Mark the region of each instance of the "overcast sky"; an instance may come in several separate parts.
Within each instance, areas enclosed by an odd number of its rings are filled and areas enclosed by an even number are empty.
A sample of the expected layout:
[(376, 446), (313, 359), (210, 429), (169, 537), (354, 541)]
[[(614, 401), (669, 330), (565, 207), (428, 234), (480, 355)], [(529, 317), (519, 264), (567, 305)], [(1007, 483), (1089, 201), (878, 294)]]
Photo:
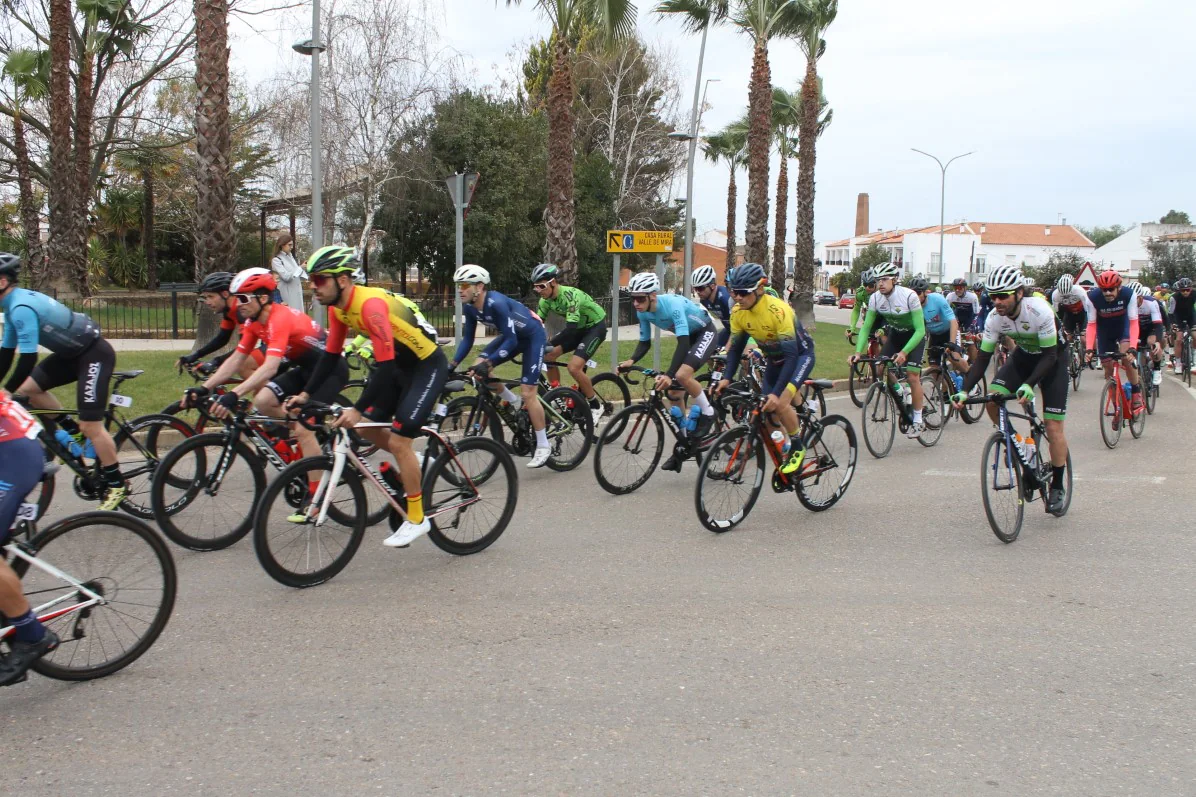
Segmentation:
[[(938, 221), (940, 172), (935, 162), (909, 150), (917, 146), (944, 159), (974, 150), (947, 172), (946, 219), (1057, 224), (1060, 218), (1085, 226), (1154, 220), (1173, 207), (1196, 215), (1196, 3), (1180, 0), (1006, 0), (998, 3), (969, 0), (915, 0), (906, 4), (875, 0), (843, 0), (819, 69), (835, 120), (818, 144), (815, 236), (822, 241), (852, 235), (857, 193), (870, 193), (872, 229), (930, 225)], [(511, 51), (550, 30), (531, 0), (511, 9), (501, 0), (426, 0), (439, 10), (442, 41), (461, 53), (477, 85), (494, 85), (511, 75)], [(746, 109), (751, 53), (749, 38), (727, 27), (710, 33), (703, 78), (712, 78), (701, 128), (714, 133)], [(233, 23), (233, 66), (247, 81), (265, 76), (287, 59), (301, 59), (288, 46), (311, 21), (287, 11), (271, 17)], [(685, 34), (675, 21), (650, 13), (656, 2), (639, 2), (639, 32), (650, 44), (671, 50), (682, 76), (686, 110), (692, 102), (699, 38)], [(695, 186), (698, 231), (725, 227), (726, 169), (703, 163), (699, 152)], [(805, 70), (797, 45), (776, 41), (770, 51), (773, 83), (795, 90)], [(746, 173), (741, 173), (739, 224), (742, 231)], [(789, 230), (791, 243), (795, 201), (791, 192)], [(775, 187), (775, 159), (769, 182)]]

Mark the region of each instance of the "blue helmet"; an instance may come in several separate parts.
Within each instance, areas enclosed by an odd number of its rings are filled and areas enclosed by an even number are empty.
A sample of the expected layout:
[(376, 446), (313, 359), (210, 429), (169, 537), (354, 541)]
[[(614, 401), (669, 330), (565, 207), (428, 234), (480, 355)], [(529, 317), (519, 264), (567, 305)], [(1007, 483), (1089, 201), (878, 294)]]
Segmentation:
[(735, 269), (728, 279), (728, 287), (733, 290), (753, 290), (760, 287), (761, 283), (767, 280), (767, 275), (762, 265), (755, 263), (745, 263)]

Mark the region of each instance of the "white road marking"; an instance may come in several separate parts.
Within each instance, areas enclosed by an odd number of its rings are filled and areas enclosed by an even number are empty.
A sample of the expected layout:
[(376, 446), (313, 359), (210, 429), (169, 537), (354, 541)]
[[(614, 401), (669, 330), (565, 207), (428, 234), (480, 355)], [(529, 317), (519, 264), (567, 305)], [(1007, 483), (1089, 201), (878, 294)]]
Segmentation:
[[(1125, 475), (1116, 477), (1094, 476), (1085, 477), (1074, 476), (1072, 481), (1079, 482), (1114, 483), (1135, 482), (1161, 485), (1167, 480), (1166, 476)], [(933, 476), (953, 478), (975, 478), (978, 474), (974, 471), (964, 471), (932, 469), (921, 472), (923, 476)]]

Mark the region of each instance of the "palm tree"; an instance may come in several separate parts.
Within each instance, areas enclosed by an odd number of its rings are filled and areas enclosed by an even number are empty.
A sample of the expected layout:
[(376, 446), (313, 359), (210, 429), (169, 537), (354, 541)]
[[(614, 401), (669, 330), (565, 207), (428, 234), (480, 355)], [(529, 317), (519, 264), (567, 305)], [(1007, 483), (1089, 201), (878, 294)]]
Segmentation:
[(233, 187), (230, 168), (229, 78), (227, 22), (228, 0), (193, 0), (196, 29), (196, 146), (197, 168), (195, 252), (197, 280), (210, 272), (228, 269), (235, 256), (235, 233), (233, 213)]
[(15, 89), (13, 121), (13, 143), (17, 174), (19, 206), (25, 240), (25, 264), (30, 275), (30, 284), (36, 291), (45, 287), (46, 263), (41, 243), (40, 198), (35, 198), (32, 186), (32, 165), (29, 154), (22, 111), (25, 101), (36, 101), (45, 97), (49, 89), (49, 52), (30, 49), (15, 49), (10, 51), (2, 70), (13, 82)]
[[(535, 0), (535, 5), (552, 24), (553, 66), (549, 81), (547, 102), (549, 127), (547, 170), (548, 200), (544, 217), (546, 229), (545, 259), (559, 266), (563, 281), (576, 285), (578, 275), (575, 228), (574, 183), (574, 136), (575, 130), (573, 68), (575, 57), (575, 38), (585, 24), (592, 24), (610, 39), (622, 38), (634, 31), (636, 10), (631, 0)], [(521, 0), (505, 0), (508, 6), (521, 4)]]
[(773, 256), (769, 282), (779, 290), (785, 286), (785, 265), (787, 222), (788, 160), (795, 156), (797, 143), (796, 134), (800, 113), (800, 96), (779, 87), (773, 88), (772, 122), (777, 149), (780, 159), (777, 182), (774, 218)]
[(154, 219), (155, 205), (155, 173), (164, 161), (160, 148), (138, 148), (117, 153), (116, 161), (122, 169), (140, 175), (142, 181), (141, 244), (145, 256), (146, 268), (146, 284), (149, 289), (156, 290), (159, 285), (155, 239), (155, 223)]
[(706, 137), (702, 144), (703, 152), (707, 160), (717, 163), (723, 161), (729, 168), (729, 178), (727, 198), (727, 244), (725, 269), (729, 271), (735, 264), (736, 234), (736, 214), (737, 192), (735, 173), (745, 162), (746, 128), (733, 125), (719, 133)]
[(77, 246), (77, 239), (84, 226), (75, 184), (74, 156), (72, 150), (72, 112), (74, 101), (71, 90), (71, 43), (74, 32), (71, 0), (50, 0), (49, 30), (50, 66), (49, 100), (50, 129), (49, 144), (49, 223), (48, 258), (52, 281), (67, 288), (66, 276), (87, 268), (86, 254)]
[(796, 38), (806, 59), (806, 73), (802, 86), (802, 111), (799, 138), (799, 165), (797, 190), (796, 251), (794, 286), (791, 301), (801, 321), (813, 327), (814, 253), (814, 210), (816, 142), (819, 126), (821, 84), (817, 72), (817, 61), (825, 51), (824, 33), (837, 16), (838, 0), (802, 0), (806, 13)]
[(748, 181), (745, 235), (745, 260), (764, 264), (767, 258), (768, 242), (767, 224), (769, 212), (768, 184), (769, 162), (772, 137), (772, 92), (768, 45), (773, 38), (793, 36), (800, 30), (806, 16), (805, 6), (797, 0), (739, 0), (731, 18), (732, 22), (751, 38), (753, 45), (753, 59), (749, 88)]

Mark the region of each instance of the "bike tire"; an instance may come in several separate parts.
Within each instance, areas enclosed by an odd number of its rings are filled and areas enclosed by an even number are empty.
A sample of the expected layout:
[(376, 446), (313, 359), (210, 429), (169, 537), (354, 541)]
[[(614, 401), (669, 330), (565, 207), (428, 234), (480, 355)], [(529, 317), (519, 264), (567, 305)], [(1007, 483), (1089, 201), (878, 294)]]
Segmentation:
[[(1014, 542), (1020, 533), (1024, 518), (1024, 489), (1021, 465), (1013, 451), (1007, 451), (1006, 437), (1001, 432), (994, 432), (985, 444), (981, 459), (981, 488), (983, 504), (990, 528), (999, 540), (1007, 544)], [(1012, 518), (998, 517), (994, 506), (995, 500), (992, 496), (1000, 493), (1010, 493), (1016, 503)], [(1007, 485), (1002, 479), (1010, 480)], [(1008, 455), (1012, 464), (1006, 461)]]
[[(453, 451), (444, 451), (428, 469), (422, 486), (425, 515), (430, 519), (432, 526), (428, 536), (435, 545), (445, 552), (459, 556), (477, 553), (492, 545), (505, 531), (516, 509), (518, 498), (518, 474), (512, 457), (506, 447), (490, 438), (470, 437), (453, 446)], [(501, 480), (509, 487), (497, 510), (486, 513), (481, 511), (483, 487), (497, 485)], [(467, 515), (472, 518), (483, 518), (481, 522), (489, 525), (486, 531), (466, 541), (450, 535), (449, 529), (460, 530), (462, 520)], [(476, 474), (468, 465), (472, 452), (484, 452), (492, 458), (494, 464), (483, 468)], [(467, 505), (453, 505), (464, 500), (477, 501)], [(445, 515), (450, 512), (455, 512), (449, 523)], [(450, 470), (454, 471), (450, 477), (444, 475)], [(490, 521), (496, 513), (498, 519)]]
[(592, 377), (591, 383), (603, 408), (603, 418), (610, 418), (617, 412), (629, 406), (631, 402), (631, 397), (629, 388), (625, 381), (618, 374), (611, 372), (604, 372)]
[[(496, 410), (479, 394), (453, 398), (446, 406), (445, 414), (436, 420), (436, 426), (439, 433), (451, 441), (473, 436), (487, 436), (500, 443), (504, 443), (504, 424)], [(444, 450), (436, 437), (428, 437), (425, 449), (425, 455), (428, 460), (435, 461)]]
[[(1144, 408), (1142, 411), (1132, 415), (1128, 423), (1131, 434), (1134, 439), (1140, 439), (1144, 431), (1149, 412)], [(1140, 390), (1143, 394), (1149, 392), (1149, 388), (1142, 380), (1140, 371)], [(1143, 395), (1144, 403), (1146, 397)]]
[[(897, 425), (897, 408), (890, 392), (882, 382), (876, 381), (869, 388), (862, 407), (862, 427), (865, 444), (872, 456), (879, 459), (885, 457), (890, 453), (895, 437)], [(870, 414), (873, 421), (870, 427)]]
[[(32, 669), (45, 677), (67, 681), (85, 681), (113, 674), (145, 654), (168, 624), (177, 593), (177, 571), (168, 547), (158, 534), (144, 522), (120, 513), (92, 511), (64, 518), (39, 533), (29, 544), (40, 555), (48, 550), (58, 566), (70, 569), (69, 575), (103, 595), (107, 602), (42, 622), (61, 637), (59, 647), (33, 664)], [(48, 600), (49, 576), (17, 559), (18, 573), (33, 606)], [(96, 549), (106, 543), (110, 546), (89, 565), (104, 572), (83, 572), (78, 569), (89, 566), (81, 552), (85, 546)], [(132, 637), (127, 648), (114, 642), (95, 644), (103, 634), (119, 635), (129, 631)], [(55, 548), (68, 543), (76, 547), (70, 555), (57, 556)], [(154, 599), (151, 578), (162, 582), (156, 605), (146, 602)], [(135, 601), (118, 601), (121, 591), (134, 591)], [(132, 552), (145, 556), (144, 564), (137, 564)], [(98, 649), (103, 659), (95, 662), (90, 654)], [(78, 591), (62, 585), (63, 595)], [(125, 547), (117, 553), (110, 547), (118, 543)], [(88, 633), (82, 633), (82, 621), (88, 621)]]
[[(578, 467), (588, 454), (593, 442), (593, 422), (588, 403), (580, 392), (572, 388), (556, 387), (543, 396), (543, 402), (553, 407), (567, 425), (554, 430), (548, 434), (552, 452), (546, 464), (550, 469), (559, 472), (568, 472)], [(546, 412), (546, 421), (550, 421), (552, 416)]]
[[(713, 442), (701, 460), (700, 469), (694, 490), (695, 508), (700, 522), (709, 531), (720, 534), (731, 530), (747, 517), (758, 499), (765, 477), (765, 456), (762, 437), (753, 426), (737, 426), (726, 431)], [(744, 486), (743, 500), (735, 512), (716, 510), (714, 490), (720, 485), (739, 484)], [(754, 465), (754, 473), (749, 472)], [(750, 478), (743, 477), (750, 473)]]
[[(810, 446), (794, 490), (800, 503), (809, 511), (820, 512), (829, 509), (845, 494), (853, 477), (858, 457), (858, 445), (854, 429), (848, 420), (840, 415), (829, 415), (820, 420), (821, 432), (814, 444)], [(845, 451), (837, 452), (836, 430), (843, 435)], [(833, 488), (824, 495), (816, 491), (825, 481)], [(812, 470), (806, 466), (811, 462), (816, 464)]]
[[(152, 480), (162, 457), (162, 450), (167, 441), (162, 434), (168, 430), (184, 441), (194, 435), (194, 429), (183, 420), (175, 416), (159, 413), (137, 417), (119, 429), (113, 438), (116, 447), (121, 473), (128, 487), (128, 494), (120, 506), (121, 510), (142, 520), (154, 519), (150, 498)], [(140, 442), (140, 447), (134, 444), (132, 434), (145, 436)]]
[[(664, 426), (662, 421), (649, 405), (638, 404), (627, 407), (616, 415), (599, 434), (595, 449), (594, 468), (596, 480), (605, 491), (614, 495), (626, 495), (638, 489), (649, 479), (657, 467), (663, 452), (665, 440)], [(619, 478), (615, 451), (633, 452), (638, 457), (640, 451), (647, 451), (644, 447), (645, 439), (650, 432), (654, 435), (655, 442), (646, 461), (641, 458), (642, 471), (629, 480), (623, 480)]]
[(941, 380), (950, 379), (941, 373), (936, 375), (922, 375), (920, 379), (923, 395), (923, 411), (922, 416), (923, 430), (917, 439), (921, 445), (928, 448), (934, 446), (941, 439), (947, 423), (946, 411), (948, 393), (944, 393), (945, 388)]
[(1121, 385), (1110, 379), (1106, 381), (1101, 393), (1098, 408), (1101, 437), (1105, 445), (1110, 449), (1114, 449), (1119, 442), (1124, 425), (1120, 418), (1122, 412), (1119, 395), (1122, 389)]
[(857, 363), (851, 365), (849, 373), (849, 395), (854, 404), (859, 408), (864, 407), (864, 400), (861, 396), (865, 396), (871, 385), (876, 383), (875, 365), (871, 363)]

